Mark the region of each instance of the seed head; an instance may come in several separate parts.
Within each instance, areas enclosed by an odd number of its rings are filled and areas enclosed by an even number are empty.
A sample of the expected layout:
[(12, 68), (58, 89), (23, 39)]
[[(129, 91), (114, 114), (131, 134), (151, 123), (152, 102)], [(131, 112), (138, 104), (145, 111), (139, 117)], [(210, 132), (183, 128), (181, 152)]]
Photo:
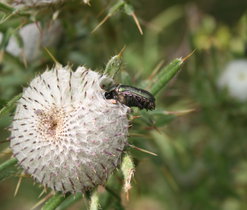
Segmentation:
[(56, 191), (67, 192), (84, 192), (93, 188), (98, 185), (104, 184), (107, 178), (118, 165), (123, 151), (127, 142), (128, 124), (127, 113), (129, 109), (128, 107), (119, 103), (114, 103), (110, 100), (106, 100), (104, 96), (105, 91), (101, 87), (101, 81), (104, 81), (107, 77), (90, 70), (80, 67), (73, 73), (69, 67), (56, 67), (53, 69), (45, 72), (31, 81), (29, 87), (25, 89), (22, 97), (18, 103), (12, 127), (11, 140), (10, 146), (21, 167), (36, 180), (44, 185)]

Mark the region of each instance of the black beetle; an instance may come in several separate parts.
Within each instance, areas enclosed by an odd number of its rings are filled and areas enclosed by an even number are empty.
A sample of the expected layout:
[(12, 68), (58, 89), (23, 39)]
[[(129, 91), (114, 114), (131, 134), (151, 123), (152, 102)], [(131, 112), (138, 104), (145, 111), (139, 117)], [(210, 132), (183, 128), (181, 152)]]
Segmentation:
[(141, 109), (151, 110), (155, 109), (155, 99), (153, 95), (147, 91), (145, 90), (126, 85), (118, 85), (111, 88), (111, 91), (105, 93), (106, 100), (107, 99), (114, 99), (127, 106), (132, 107), (137, 107)]

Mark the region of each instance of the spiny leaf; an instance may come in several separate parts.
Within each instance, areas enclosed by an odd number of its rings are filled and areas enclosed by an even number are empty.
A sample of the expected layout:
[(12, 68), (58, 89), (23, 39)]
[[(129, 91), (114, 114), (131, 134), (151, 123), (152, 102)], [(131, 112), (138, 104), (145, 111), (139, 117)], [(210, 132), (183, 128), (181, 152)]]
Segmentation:
[(157, 74), (155, 81), (151, 89), (151, 93), (154, 95), (157, 95), (160, 90), (165, 87), (168, 83), (176, 74), (180, 69), (180, 68), (183, 63), (183, 59), (182, 58), (179, 58), (175, 59), (169, 64), (161, 70), (161, 72)]
[(93, 29), (91, 33), (93, 33), (108, 20), (114, 13), (122, 8), (123, 8), (123, 7), (125, 3), (123, 0), (119, 0), (109, 9), (108, 13), (98, 25)]

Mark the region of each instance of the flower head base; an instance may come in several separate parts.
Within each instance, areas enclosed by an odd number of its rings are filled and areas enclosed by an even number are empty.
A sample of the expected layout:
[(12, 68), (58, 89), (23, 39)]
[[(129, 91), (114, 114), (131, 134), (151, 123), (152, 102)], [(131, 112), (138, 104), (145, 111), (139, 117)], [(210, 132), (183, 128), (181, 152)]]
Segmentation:
[(224, 88), (226, 88), (230, 96), (238, 101), (242, 102), (247, 100), (247, 60), (236, 60), (229, 63), (222, 74), (221, 74), (219, 79), (218, 82), (219, 87)]
[(128, 124), (127, 113), (129, 109), (128, 107), (119, 103), (113, 103), (104, 97), (104, 90), (100, 87), (102, 79), (107, 77), (90, 70), (80, 67), (73, 73), (68, 67), (55, 67), (54, 69), (47, 71), (35, 78), (25, 90), (22, 97), (18, 103), (13, 123), (13, 128), (11, 136), (11, 146), (14, 155), (18, 160), (22, 168), (35, 179), (45, 186), (64, 193), (69, 192), (84, 192), (104, 183), (113, 170), (117, 167), (121, 157), (122, 152), (127, 143)]

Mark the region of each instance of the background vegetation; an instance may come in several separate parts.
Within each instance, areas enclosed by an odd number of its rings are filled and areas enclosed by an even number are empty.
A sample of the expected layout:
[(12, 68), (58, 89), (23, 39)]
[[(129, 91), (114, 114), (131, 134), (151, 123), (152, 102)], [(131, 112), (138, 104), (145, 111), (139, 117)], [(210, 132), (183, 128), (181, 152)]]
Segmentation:
[[(185, 62), (179, 75), (169, 83), (169, 85), (156, 96), (158, 110), (146, 113), (142, 112), (141, 117), (133, 120), (129, 141), (133, 144), (158, 154), (158, 158), (132, 149), (128, 150), (134, 158), (136, 169), (128, 202), (124, 193), (120, 193), (121, 175), (117, 175), (109, 182), (108, 196), (101, 205), (103, 209), (158, 210), (168, 209), (173, 210), (212, 210), (216, 209), (233, 210), (247, 210), (247, 159), (246, 147), (247, 104), (231, 99), (226, 92), (219, 89), (217, 85), (218, 78), (227, 63), (232, 60), (246, 58), (247, 30), (247, 4), (245, 0), (225, 1), (161, 0), (151, 1), (145, 0), (131, 1), (120, 9), (114, 7), (116, 1), (100, 0), (91, 0), (91, 6), (75, 1), (37, 10), (26, 9), (15, 15), (10, 8), (0, 7), (0, 30), (3, 36), (1, 44), (0, 69), (0, 108), (5, 106), (11, 99), (19, 93), (36, 74), (45, 70), (47, 66), (53, 66), (53, 61), (41, 46), (41, 53), (37, 59), (30, 61), (26, 58), (13, 56), (5, 50), (11, 37), (19, 37), (18, 32), (20, 27), (31, 22), (40, 22), (40, 28), (58, 18), (61, 22), (61, 36), (57, 38), (56, 45), (47, 48), (62, 65), (73, 64), (74, 68), (79, 65), (84, 65), (92, 69), (102, 71), (110, 57), (117, 54), (125, 46), (123, 57), (124, 64), (118, 77), (119, 82), (150, 90), (157, 72), (175, 58), (184, 57), (196, 49), (195, 53)], [(0, 209), (28, 209), (33, 206), (40, 200), (38, 196), (42, 189), (29, 178), (24, 178), (17, 196), (14, 199), (14, 192), (19, 177), (13, 176), (0, 183)], [(0, 120), (0, 140), (4, 142), (10, 133), (4, 129), (11, 124), (11, 116), (5, 115)], [(68, 210), (88, 208), (87, 197), (68, 206)], [(9, 143), (0, 144), (2, 162), (11, 156), (6, 149)], [(92, 33), (101, 20), (107, 15), (111, 16), (102, 26)], [(133, 18), (133, 12), (137, 17), (143, 31), (142, 36)], [(134, 114), (140, 115), (136, 109)], [(20, 38), (19, 44), (23, 44)]]

